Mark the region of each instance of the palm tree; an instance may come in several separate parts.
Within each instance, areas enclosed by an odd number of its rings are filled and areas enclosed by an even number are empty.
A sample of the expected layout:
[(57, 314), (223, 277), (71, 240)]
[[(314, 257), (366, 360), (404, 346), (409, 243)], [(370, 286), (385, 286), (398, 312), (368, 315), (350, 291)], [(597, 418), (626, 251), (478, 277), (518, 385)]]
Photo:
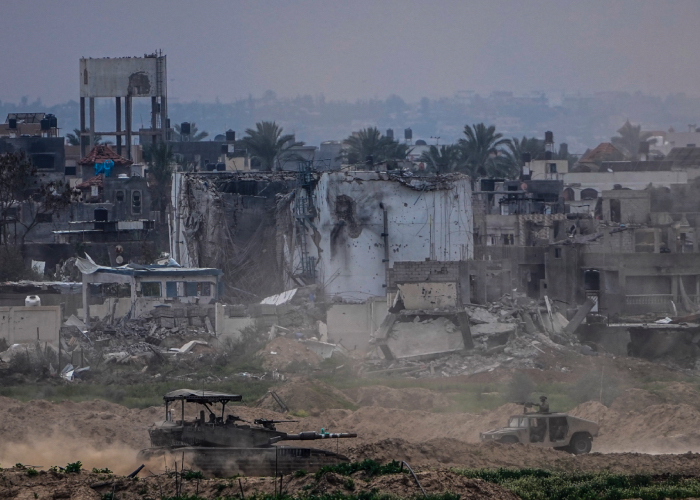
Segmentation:
[(278, 164), (292, 158), (294, 154), (291, 148), (304, 145), (304, 142), (296, 142), (294, 134), (288, 134), (282, 135), (283, 129), (274, 122), (264, 121), (256, 124), (256, 129), (246, 129), (246, 136), (241, 139), (242, 146), (246, 148), (248, 152), (253, 159), (257, 159), (260, 163), (260, 170), (272, 171), (276, 160)]
[(641, 125), (633, 126), (628, 119), (623, 126), (616, 132), (620, 135), (611, 138), (612, 144), (625, 153), (629, 157), (632, 159), (638, 159), (639, 157), (640, 143), (648, 141), (652, 134), (648, 132), (641, 133)]
[[(75, 128), (72, 133), (67, 133), (66, 138), (69, 144), (73, 146), (80, 146), (80, 141), (81, 133), (79, 129)], [(112, 144), (112, 141), (102, 141), (102, 136), (99, 134), (94, 134), (94, 145), (103, 144)], [(89, 129), (86, 127), (86, 133), (89, 133)]]
[(467, 173), (473, 177), (489, 175), (489, 172), (496, 172), (502, 170), (502, 162), (497, 161), (497, 157), (505, 154), (503, 147), (508, 147), (511, 143), (510, 139), (504, 139), (502, 133), (495, 133), (495, 126), (493, 125), (487, 127), (483, 122), (472, 126), (465, 125), (464, 132), (466, 139), (460, 139), (458, 143), (466, 160), (467, 168)]
[(438, 173), (445, 173), (459, 170), (463, 164), (461, 148), (455, 145), (445, 145), (439, 146), (431, 145), (428, 151), (424, 151), (419, 158), (419, 161), (427, 164)]
[(149, 167), (148, 172), (156, 182), (152, 185), (155, 197), (159, 210), (163, 211), (167, 208), (169, 200), (170, 183), (172, 178), (173, 168), (175, 157), (171, 147), (165, 142), (160, 141), (155, 144), (150, 144), (145, 147), (145, 155), (148, 159), (148, 163)]
[[(204, 131), (199, 132), (195, 123), (191, 121), (190, 126), (190, 133), (188, 137), (188, 142), (198, 142), (204, 139), (209, 136), (208, 132)], [(174, 125), (175, 133), (173, 139), (175, 141), (182, 141), (181, 126), (179, 123)]]
[(369, 127), (354, 133), (344, 140), (344, 147), (341, 153), (341, 159), (350, 164), (354, 164), (363, 163), (367, 157), (371, 156), (374, 163), (380, 163), (389, 160), (404, 160), (409, 151), (409, 146), (382, 135), (376, 127)]
[(530, 138), (524, 137), (521, 139), (513, 138), (510, 144), (507, 145), (507, 149), (502, 159), (503, 166), (508, 174), (507, 176), (516, 176), (521, 170), (523, 163), (523, 157), (524, 153), (529, 153), (532, 160), (543, 158), (545, 150), (543, 141), (534, 137)]

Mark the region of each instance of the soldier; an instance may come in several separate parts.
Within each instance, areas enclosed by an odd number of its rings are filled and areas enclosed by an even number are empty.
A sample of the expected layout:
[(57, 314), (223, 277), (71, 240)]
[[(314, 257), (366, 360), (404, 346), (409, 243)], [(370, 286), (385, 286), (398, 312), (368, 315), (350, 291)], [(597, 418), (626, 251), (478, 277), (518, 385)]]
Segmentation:
[(545, 396), (540, 396), (540, 403), (536, 405), (539, 407), (539, 413), (549, 413), (549, 405), (547, 402), (547, 397)]

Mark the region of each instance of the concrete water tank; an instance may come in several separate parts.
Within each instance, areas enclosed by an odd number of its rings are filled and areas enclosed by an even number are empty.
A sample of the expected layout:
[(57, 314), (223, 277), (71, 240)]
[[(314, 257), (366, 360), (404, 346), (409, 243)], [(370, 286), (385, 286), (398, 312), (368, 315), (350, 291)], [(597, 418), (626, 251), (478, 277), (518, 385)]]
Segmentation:
[(41, 304), (41, 300), (39, 296), (35, 295), (30, 295), (25, 298), (25, 306), (27, 307), (40, 306)]

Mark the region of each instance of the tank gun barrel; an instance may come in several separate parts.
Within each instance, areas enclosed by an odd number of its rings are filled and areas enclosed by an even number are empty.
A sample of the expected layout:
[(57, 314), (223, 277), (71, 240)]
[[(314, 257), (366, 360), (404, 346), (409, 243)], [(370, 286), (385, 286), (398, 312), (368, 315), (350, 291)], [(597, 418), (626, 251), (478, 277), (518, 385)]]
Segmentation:
[(357, 433), (319, 433), (312, 431), (302, 432), (298, 434), (287, 434), (283, 436), (277, 436), (269, 439), (269, 445), (279, 441), (294, 440), (317, 440), (324, 439), (347, 438), (353, 438), (357, 437)]
[(276, 424), (281, 423), (289, 423), (298, 422), (298, 420), (274, 420), (261, 418), (254, 420), (254, 424), (263, 426), (265, 428), (271, 430), (276, 430)]

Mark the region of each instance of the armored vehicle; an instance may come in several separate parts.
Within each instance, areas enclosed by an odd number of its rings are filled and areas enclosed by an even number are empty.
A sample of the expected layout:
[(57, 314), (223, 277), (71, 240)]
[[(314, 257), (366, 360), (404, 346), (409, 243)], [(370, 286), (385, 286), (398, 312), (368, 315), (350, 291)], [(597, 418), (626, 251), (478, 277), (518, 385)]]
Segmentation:
[(595, 422), (571, 416), (564, 413), (554, 413), (534, 412), (528, 413), (526, 409), (523, 414), (514, 415), (509, 418), (508, 426), (480, 433), (480, 438), (482, 442), (494, 441), (507, 444), (522, 443), (542, 447), (547, 447), (567, 451), (574, 454), (585, 454), (591, 451), (593, 437), (598, 436), (599, 426)]
[[(242, 396), (199, 390), (180, 389), (165, 394), (165, 420), (154, 423), (149, 430), (151, 448), (139, 451), (139, 457), (145, 461), (155, 459), (157, 464), (173, 467), (175, 462), (200, 471), (209, 476), (226, 477), (238, 474), (253, 476), (273, 476), (290, 473), (299, 470), (314, 472), (324, 466), (350, 461), (346, 456), (327, 450), (293, 446), (276, 446), (278, 442), (349, 438), (357, 436), (353, 433), (304, 432), (291, 434), (276, 430), (276, 424), (288, 421), (257, 419), (250, 423), (231, 413), (226, 414), (226, 405), (231, 402), (242, 401)], [(185, 403), (193, 403), (200, 406), (198, 418), (185, 420)], [(171, 406), (179, 406), (179, 420), (175, 417), (176, 409)], [(215, 406), (221, 404), (221, 411), (214, 413)]]

